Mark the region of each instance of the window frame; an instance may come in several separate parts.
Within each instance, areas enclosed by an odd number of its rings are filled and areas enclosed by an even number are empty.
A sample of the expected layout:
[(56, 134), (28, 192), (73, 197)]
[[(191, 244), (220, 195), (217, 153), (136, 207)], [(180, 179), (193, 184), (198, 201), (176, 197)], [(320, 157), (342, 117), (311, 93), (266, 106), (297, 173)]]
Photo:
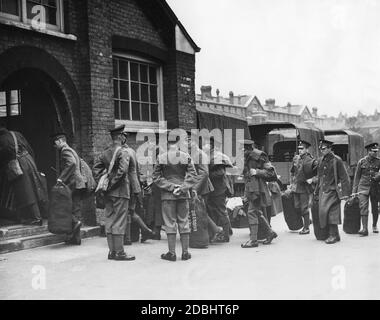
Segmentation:
[[(32, 20), (27, 17), (27, 0), (17, 0), (19, 8), (19, 13), (16, 17), (16, 15), (8, 14), (9, 13), (0, 12), (0, 20), (13, 21), (20, 22), (28, 26), (32, 26)], [(46, 29), (49, 30), (60, 32), (64, 33), (64, 13), (63, 0), (56, 0), (57, 4), (57, 13), (56, 15), (57, 25), (46, 23)]]
[[(0, 116), (0, 119), (4, 119), (22, 116), (22, 105), (21, 90), (19, 89), (11, 89), (1, 90), (0, 88), (0, 92), (4, 92), (5, 94), (5, 105), (2, 104), (1, 107), (5, 107), (5, 116), (3, 117)], [(18, 98), (18, 102), (16, 103), (11, 103), (11, 92), (13, 91), (17, 91)], [(12, 115), (12, 106), (16, 106), (17, 105), (18, 107), (18, 114)]]
[[(163, 68), (161, 64), (155, 61), (136, 55), (123, 52), (115, 51), (112, 55), (112, 64), (113, 62), (113, 58), (117, 58), (127, 60), (131, 62), (141, 63), (150, 65), (156, 68), (157, 72), (157, 99), (158, 117), (158, 121), (151, 122), (151, 121), (129, 120), (117, 119), (115, 116), (115, 124), (118, 125), (125, 124), (129, 131), (137, 131), (143, 129), (155, 129), (159, 128), (159, 123), (164, 120), (163, 77)], [(129, 89), (129, 97), (130, 117), (132, 117), (132, 108), (131, 85), (131, 80), (129, 75), (128, 83), (129, 81), (128, 91)], [(114, 93), (114, 81), (120, 79), (114, 77), (113, 68), (112, 70), (112, 86), (113, 102), (117, 100), (120, 101), (120, 99), (115, 98)], [(136, 82), (141, 84), (141, 81)], [(120, 95), (120, 87), (119, 90), (119, 97)], [(144, 102), (139, 101), (140, 104)], [(130, 70), (129, 73), (130, 76)]]

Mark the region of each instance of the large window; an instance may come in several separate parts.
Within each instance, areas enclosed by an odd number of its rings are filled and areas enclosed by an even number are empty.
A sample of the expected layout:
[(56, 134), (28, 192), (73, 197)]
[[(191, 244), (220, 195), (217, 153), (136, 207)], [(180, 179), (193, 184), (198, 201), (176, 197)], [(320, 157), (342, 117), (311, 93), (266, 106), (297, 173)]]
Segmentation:
[(63, 0), (0, 0), (0, 18), (11, 20), (21, 21), (26, 24), (30, 24), (37, 28), (44, 28), (63, 32)]
[(147, 122), (158, 122), (159, 118), (160, 98), (159, 100), (160, 81), (160, 67), (152, 63), (144, 62), (117, 56), (113, 57), (113, 75), (114, 101), (115, 119), (120, 120), (127, 120)]
[(17, 116), (21, 115), (21, 97), (20, 90), (10, 90), (8, 91), (0, 91), (0, 118), (8, 117), (11, 116)]

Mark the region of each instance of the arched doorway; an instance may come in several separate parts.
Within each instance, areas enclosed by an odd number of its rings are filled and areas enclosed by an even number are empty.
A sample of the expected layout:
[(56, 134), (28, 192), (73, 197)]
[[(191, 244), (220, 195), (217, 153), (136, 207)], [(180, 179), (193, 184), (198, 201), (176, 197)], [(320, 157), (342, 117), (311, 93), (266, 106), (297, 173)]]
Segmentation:
[[(80, 126), (79, 107), (78, 99), (75, 87), (63, 66), (53, 57), (41, 49), (28, 47), (15, 47), (0, 55), (0, 117), (8, 129), (21, 132), (33, 148), (38, 169), (46, 175), (49, 191), (56, 181), (56, 152), (52, 145), (50, 136), (56, 131), (65, 131), (68, 135), (70, 143), (80, 144), (80, 138), (78, 134)], [(0, 209), (0, 220), (4, 214), (9, 218), (9, 212)]]

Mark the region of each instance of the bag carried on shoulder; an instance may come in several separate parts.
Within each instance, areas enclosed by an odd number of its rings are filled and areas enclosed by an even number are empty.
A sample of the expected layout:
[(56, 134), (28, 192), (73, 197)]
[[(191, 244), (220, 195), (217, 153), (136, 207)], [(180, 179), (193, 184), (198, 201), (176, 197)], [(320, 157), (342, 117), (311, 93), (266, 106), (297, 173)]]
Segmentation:
[(106, 208), (105, 207), (104, 195), (108, 189), (109, 185), (109, 179), (110, 173), (111, 173), (114, 166), (116, 160), (116, 156), (121, 147), (117, 147), (116, 150), (115, 150), (108, 169), (106, 173), (103, 174), (99, 180), (98, 184), (95, 191), (97, 208), (102, 209)]
[(13, 138), (15, 145), (15, 147), (16, 159), (9, 161), (7, 169), (7, 175), (8, 181), (12, 181), (23, 174), (18, 158), (18, 146), (17, 139), (14, 132), (10, 131), (11, 134)]

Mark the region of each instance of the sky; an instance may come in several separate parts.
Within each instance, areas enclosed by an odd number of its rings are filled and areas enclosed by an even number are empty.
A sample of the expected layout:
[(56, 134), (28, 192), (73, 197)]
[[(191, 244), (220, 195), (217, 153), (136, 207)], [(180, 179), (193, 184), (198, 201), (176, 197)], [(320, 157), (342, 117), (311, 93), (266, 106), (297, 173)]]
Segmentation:
[(276, 105), (283, 106), (288, 103), (306, 105), (310, 108), (317, 107), (319, 114), (336, 116), (341, 112), (355, 116), (359, 110), (367, 114), (372, 114), (376, 108), (380, 111), (380, 0), (166, 0), (201, 50), (196, 56), (196, 92), (200, 93), (201, 85), (211, 85), (215, 96), (217, 87), (223, 96), (227, 96), (231, 90), (236, 95), (256, 95), (263, 105), (266, 99), (272, 98), (276, 99)]

